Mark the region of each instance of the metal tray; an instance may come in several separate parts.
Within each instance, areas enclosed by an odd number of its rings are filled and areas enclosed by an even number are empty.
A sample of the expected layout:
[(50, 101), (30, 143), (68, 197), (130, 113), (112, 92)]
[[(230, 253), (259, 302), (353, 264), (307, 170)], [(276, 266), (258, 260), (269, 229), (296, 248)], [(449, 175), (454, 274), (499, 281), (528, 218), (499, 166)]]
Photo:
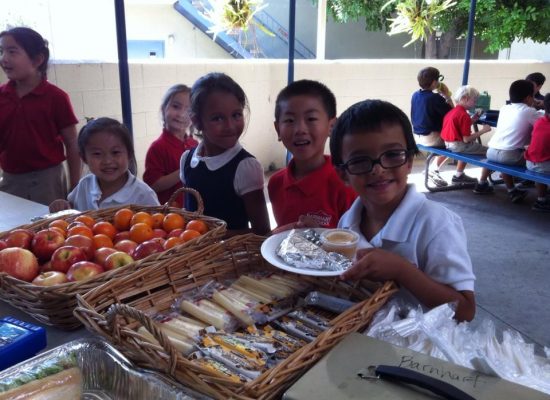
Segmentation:
[(82, 373), (82, 399), (91, 400), (99, 399), (104, 400), (137, 400), (141, 399), (146, 400), (154, 399), (171, 400), (204, 400), (209, 398), (170, 380), (157, 373), (136, 368), (116, 349), (104, 341), (93, 338), (87, 338), (69, 342), (12, 367), (0, 372), (0, 383), (11, 380), (31, 369), (36, 367), (47, 361), (66, 356), (72, 352), (76, 354), (77, 363)]

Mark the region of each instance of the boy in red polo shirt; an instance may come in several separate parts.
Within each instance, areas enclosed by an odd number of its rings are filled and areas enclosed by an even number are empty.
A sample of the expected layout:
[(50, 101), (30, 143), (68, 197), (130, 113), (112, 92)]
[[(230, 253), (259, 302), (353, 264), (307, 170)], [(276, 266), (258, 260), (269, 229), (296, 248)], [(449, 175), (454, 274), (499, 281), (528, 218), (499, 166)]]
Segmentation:
[(71, 189), (79, 183), (81, 163), (77, 145), (76, 117), (67, 94), (47, 81), (46, 76), (49, 54), (47, 43), (40, 34), (29, 28), (17, 27), (0, 33), (0, 64), (10, 82), (0, 86), (0, 166), (3, 171), (0, 190), (21, 197), (47, 205), (56, 199), (66, 197), (68, 189), (62, 162), (67, 159)]
[(333, 93), (322, 83), (310, 80), (300, 80), (290, 84), (279, 93), (276, 101), (274, 125), (279, 139), (293, 156), (287, 167), (274, 174), (269, 180), (268, 191), (275, 219), (279, 230), (289, 229), (301, 221), (308, 220), (309, 224), (327, 228), (335, 228), (341, 216), (349, 208), (356, 197), (355, 191), (342, 182), (331, 163), (330, 156), (324, 154), (325, 144), (336, 118), (336, 100)]
[[(545, 116), (536, 121), (533, 127), (531, 140), (529, 146), (524, 154), (526, 161), (526, 165), (529, 170), (546, 174), (550, 174), (550, 93), (545, 95), (543, 102), (545, 111)], [(546, 197), (547, 193), (547, 185), (536, 182), (537, 194), (537, 200), (531, 208), (536, 211), (550, 212), (550, 200)]]

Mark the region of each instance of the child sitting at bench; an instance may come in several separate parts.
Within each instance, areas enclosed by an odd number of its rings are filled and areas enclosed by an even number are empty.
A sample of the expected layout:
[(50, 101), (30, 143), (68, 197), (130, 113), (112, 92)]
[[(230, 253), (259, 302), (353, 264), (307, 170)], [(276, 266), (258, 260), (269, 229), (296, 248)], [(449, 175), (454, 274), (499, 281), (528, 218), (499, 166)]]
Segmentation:
[[(481, 135), (491, 130), (490, 126), (484, 124), (479, 132), (471, 133), (472, 124), (479, 120), (479, 114), (474, 114), (471, 118), (467, 111), (474, 107), (479, 96), (479, 91), (470, 86), (466, 85), (457, 89), (453, 97), (458, 105), (445, 115), (441, 132), (441, 138), (445, 141), (445, 145), (447, 149), (453, 152), (471, 154), (477, 154), (486, 155), (487, 148), (480, 143), (476, 141)], [(487, 180), (490, 172), (487, 168), (483, 168), (479, 182), (477, 182), (473, 192), (481, 194), (490, 193), (494, 191), (493, 187), (489, 185)], [(455, 175), (451, 178), (453, 183), (468, 183), (477, 181), (477, 180), (463, 173), (467, 163), (463, 161), (458, 161)]]
[[(531, 81), (525, 80), (516, 80), (511, 85), (509, 89), (510, 103), (503, 106), (500, 110), (499, 118), (495, 133), (488, 143), (487, 158), (491, 161), (509, 165), (525, 165), (524, 150), (530, 141), (531, 133), (534, 124), (543, 114), (542, 110), (538, 112), (533, 108), (534, 98), (534, 87)], [(512, 175), (502, 174), (502, 178), (507, 188), (510, 200), (514, 203), (520, 202), (527, 196), (527, 191), (514, 186)]]
[[(550, 92), (544, 98), (543, 102), (545, 111), (545, 116), (537, 120), (534, 125), (532, 133), (532, 138), (528, 148), (525, 153), (526, 165), (529, 170), (546, 174), (550, 174)], [(531, 208), (536, 211), (550, 212), (550, 200), (546, 197), (547, 191), (547, 185), (540, 183), (536, 183), (537, 193), (537, 200)]]

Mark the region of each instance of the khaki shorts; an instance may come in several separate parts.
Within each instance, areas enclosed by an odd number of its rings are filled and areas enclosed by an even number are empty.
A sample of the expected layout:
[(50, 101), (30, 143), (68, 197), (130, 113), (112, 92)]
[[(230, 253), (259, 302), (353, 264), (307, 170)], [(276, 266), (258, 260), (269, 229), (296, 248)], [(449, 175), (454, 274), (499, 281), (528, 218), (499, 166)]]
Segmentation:
[(488, 148), (475, 141), (467, 143), (458, 141), (453, 142), (445, 142), (446, 148), (453, 152), (459, 153), (472, 154), (485, 155)]
[(12, 174), (2, 171), (2, 178), (0, 181), (0, 191), (6, 192), (16, 196), (20, 197), (46, 205), (48, 205), (56, 199), (66, 199), (67, 193), (67, 183), (66, 176), (63, 164), (41, 170), (33, 171), (28, 173), (16, 174)]
[(526, 164), (527, 168), (528, 169), (535, 172), (547, 174), (550, 174), (550, 161), (538, 162), (532, 162), (528, 160), (526, 160)]
[(524, 153), (524, 149), (506, 150), (500, 150), (493, 148), (488, 148), (487, 153), (487, 158), (491, 161), (509, 165), (525, 165)]
[(414, 134), (415, 139), (416, 143), (426, 146), (434, 147), (438, 147), (445, 148), (445, 144), (443, 140), (442, 140), (440, 136), (440, 132), (431, 132), (430, 134), (426, 135), (424, 135)]

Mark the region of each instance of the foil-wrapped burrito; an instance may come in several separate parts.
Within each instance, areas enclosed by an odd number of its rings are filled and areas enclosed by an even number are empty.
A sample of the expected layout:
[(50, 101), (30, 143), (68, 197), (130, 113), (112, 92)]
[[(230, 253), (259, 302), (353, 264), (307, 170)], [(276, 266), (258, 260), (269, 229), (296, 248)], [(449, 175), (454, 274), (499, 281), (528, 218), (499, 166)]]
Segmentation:
[(312, 269), (322, 271), (343, 271), (349, 268), (352, 263), (348, 258), (338, 253), (331, 252), (327, 252), (314, 242), (319, 243), (319, 235), (311, 229), (300, 232), (293, 229), (289, 233), (287, 237), (282, 241), (277, 250), (277, 255), (283, 259), (285, 263), (297, 268), (304, 269)]

